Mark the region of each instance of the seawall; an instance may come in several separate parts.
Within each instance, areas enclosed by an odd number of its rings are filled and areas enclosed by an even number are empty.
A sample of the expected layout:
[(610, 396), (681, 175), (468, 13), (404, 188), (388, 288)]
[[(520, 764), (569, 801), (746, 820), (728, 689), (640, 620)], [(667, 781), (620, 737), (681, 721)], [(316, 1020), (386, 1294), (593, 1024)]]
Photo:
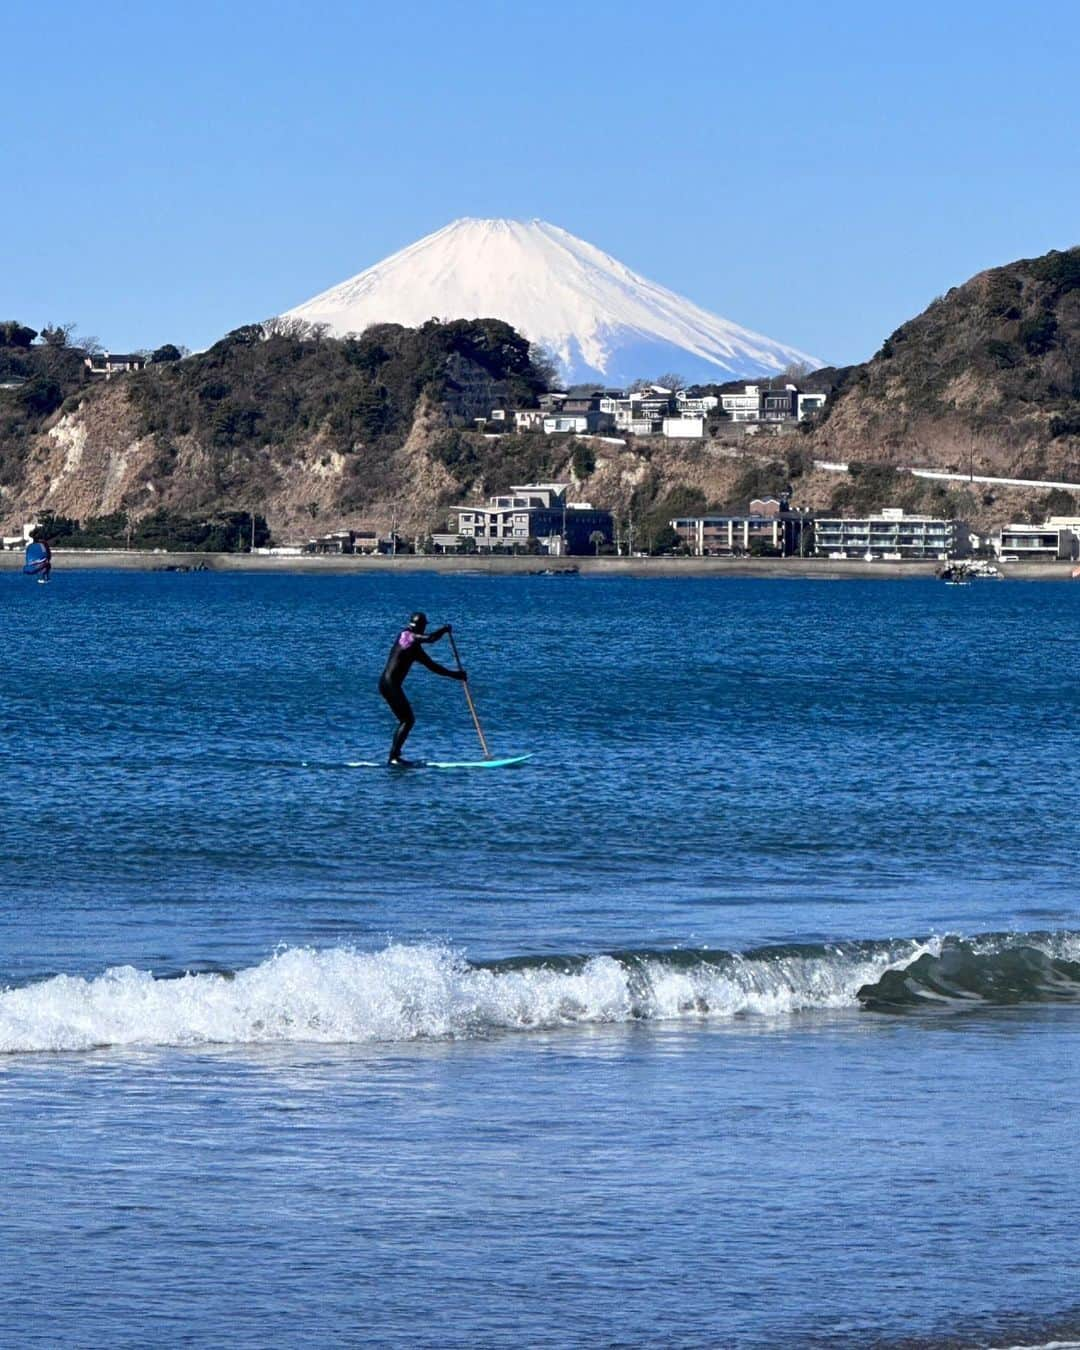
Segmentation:
[[(401, 555), (397, 557), (340, 556), (272, 556), (240, 554), (55, 549), (53, 554), (55, 571), (104, 569), (138, 571), (203, 570), (218, 572), (291, 573), (318, 575), (345, 575), (359, 573), (434, 573), (488, 575), (522, 575), (574, 573), (588, 578), (622, 576), (646, 578), (707, 577), (762, 577), (782, 579), (907, 579), (933, 577), (940, 563), (786, 558), (616, 558), (612, 557), (553, 559), (506, 556), (490, 557)], [(1076, 563), (1062, 562), (998, 564), (1006, 579), (1068, 581)], [(0, 570), (19, 571), (23, 560), (21, 551), (0, 552)]]

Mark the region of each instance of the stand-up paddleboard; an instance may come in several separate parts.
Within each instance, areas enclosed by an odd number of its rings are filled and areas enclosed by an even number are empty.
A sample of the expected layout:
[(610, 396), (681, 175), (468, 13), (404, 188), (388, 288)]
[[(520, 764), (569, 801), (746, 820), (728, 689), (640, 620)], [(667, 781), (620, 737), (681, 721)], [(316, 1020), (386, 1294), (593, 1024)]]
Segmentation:
[(43, 575), (49, 565), (49, 555), (44, 543), (34, 541), (26, 549), (23, 571), (25, 575), (37, 576), (40, 581), (46, 581), (47, 577)]
[(344, 767), (353, 768), (388, 768), (396, 770), (421, 769), (444, 769), (499, 768), (519, 765), (532, 758), (532, 752), (511, 757), (483, 759), (475, 761), (412, 761), (402, 765), (390, 765), (383, 761), (350, 761), (345, 763)]

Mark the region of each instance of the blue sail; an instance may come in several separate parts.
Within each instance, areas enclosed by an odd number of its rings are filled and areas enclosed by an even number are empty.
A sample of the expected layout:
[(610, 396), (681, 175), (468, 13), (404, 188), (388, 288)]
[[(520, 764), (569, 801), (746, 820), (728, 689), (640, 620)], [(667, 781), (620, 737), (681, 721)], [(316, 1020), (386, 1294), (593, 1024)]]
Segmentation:
[(36, 541), (29, 544), (26, 550), (23, 572), (28, 575), (36, 575), (45, 571), (49, 564), (49, 555), (45, 545), (40, 542)]

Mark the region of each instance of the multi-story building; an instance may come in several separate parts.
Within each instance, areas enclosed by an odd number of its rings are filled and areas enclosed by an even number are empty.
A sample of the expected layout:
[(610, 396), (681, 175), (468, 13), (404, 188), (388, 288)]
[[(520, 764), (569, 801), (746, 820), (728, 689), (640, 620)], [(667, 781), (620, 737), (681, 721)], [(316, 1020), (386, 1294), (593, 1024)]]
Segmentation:
[(760, 420), (764, 422), (784, 422), (796, 420), (797, 415), (797, 407), (798, 391), (794, 385), (786, 384), (783, 389), (765, 388), (760, 395)]
[(799, 422), (823, 408), (828, 396), (823, 393), (802, 393), (794, 383), (787, 383), (781, 388), (747, 384), (740, 390), (722, 391), (720, 397), (722, 411), (734, 422), (769, 423)]
[(749, 554), (755, 545), (785, 556), (802, 553), (814, 517), (804, 512), (780, 511), (773, 513), (753, 513), (742, 515), (714, 515), (670, 520), (670, 525), (690, 551), (698, 556), (733, 556)]
[(714, 396), (691, 396), (682, 389), (675, 392), (675, 399), (678, 413), (682, 416), (706, 417), (719, 407), (720, 400)]
[(814, 522), (814, 552), (816, 556), (861, 558), (912, 559), (942, 559), (967, 556), (970, 552), (969, 527), (964, 521), (906, 514), (902, 508), (885, 508), (879, 513), (864, 517), (817, 516)]
[(999, 558), (1014, 558), (1018, 560), (1069, 560), (1076, 557), (1080, 532), (1080, 520), (1060, 517), (1052, 517), (1040, 525), (1017, 523), (1002, 527), (992, 541), (992, 545)]
[(610, 393), (603, 395), (598, 407), (612, 415), (617, 429), (631, 431), (637, 434), (659, 434), (662, 428), (663, 419), (676, 411), (675, 399), (671, 391), (659, 386), (653, 386), (645, 390), (635, 391), (625, 395)]
[(506, 549), (525, 545), (530, 538), (537, 540), (542, 550), (552, 555), (589, 553), (595, 550), (594, 534), (600, 533), (605, 543), (612, 539), (612, 518), (609, 512), (596, 509), (589, 503), (570, 502), (567, 497), (570, 485), (557, 483), (513, 485), (508, 493), (494, 496), (484, 505), (469, 505), (451, 508), (457, 522), (457, 533), (464, 539), (474, 540), (478, 550)]
[(760, 386), (747, 384), (741, 392), (720, 393), (721, 410), (734, 422), (757, 422), (760, 418)]

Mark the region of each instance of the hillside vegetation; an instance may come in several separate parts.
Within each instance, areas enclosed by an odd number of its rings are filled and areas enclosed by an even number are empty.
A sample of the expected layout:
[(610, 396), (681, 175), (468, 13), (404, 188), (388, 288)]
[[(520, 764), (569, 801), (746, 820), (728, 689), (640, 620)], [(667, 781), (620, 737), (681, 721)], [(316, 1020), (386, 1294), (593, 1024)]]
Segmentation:
[[(73, 539), (202, 540), (229, 539), (242, 548), (253, 516), (262, 517), (279, 541), (346, 525), (421, 534), (447, 526), (447, 507), (525, 480), (573, 481), (575, 495), (611, 510), (647, 537), (660, 534), (669, 518), (706, 509), (744, 511), (752, 497), (790, 491), (794, 505), (856, 513), (888, 505), (961, 516), (979, 528), (1076, 506), (1072, 495), (935, 483), (895, 472), (897, 466), (919, 465), (995, 475), (1080, 480), (1080, 249), (984, 272), (942, 298), (887, 339), (874, 359), (860, 366), (814, 372), (803, 384), (833, 394), (822, 422), (783, 435), (682, 442), (630, 437), (625, 444), (538, 435), (485, 435), (474, 424), (496, 407), (533, 406), (552, 373), (522, 337), (500, 320), (429, 322), (415, 329), (386, 324), (338, 341), (303, 323), (279, 320), (237, 329), (205, 352), (180, 361), (175, 348), (161, 348), (145, 371), (92, 383), (76, 348), (29, 344), (34, 330), (0, 322), (0, 407), (0, 525), (9, 533), (32, 517), (51, 512)], [(846, 476), (815, 469), (814, 459), (849, 462)]]
[(986, 271), (932, 303), (925, 312), (896, 329), (870, 362), (833, 373), (835, 394), (813, 444), (824, 457), (870, 459), (1029, 478), (1080, 478), (1080, 247)]

